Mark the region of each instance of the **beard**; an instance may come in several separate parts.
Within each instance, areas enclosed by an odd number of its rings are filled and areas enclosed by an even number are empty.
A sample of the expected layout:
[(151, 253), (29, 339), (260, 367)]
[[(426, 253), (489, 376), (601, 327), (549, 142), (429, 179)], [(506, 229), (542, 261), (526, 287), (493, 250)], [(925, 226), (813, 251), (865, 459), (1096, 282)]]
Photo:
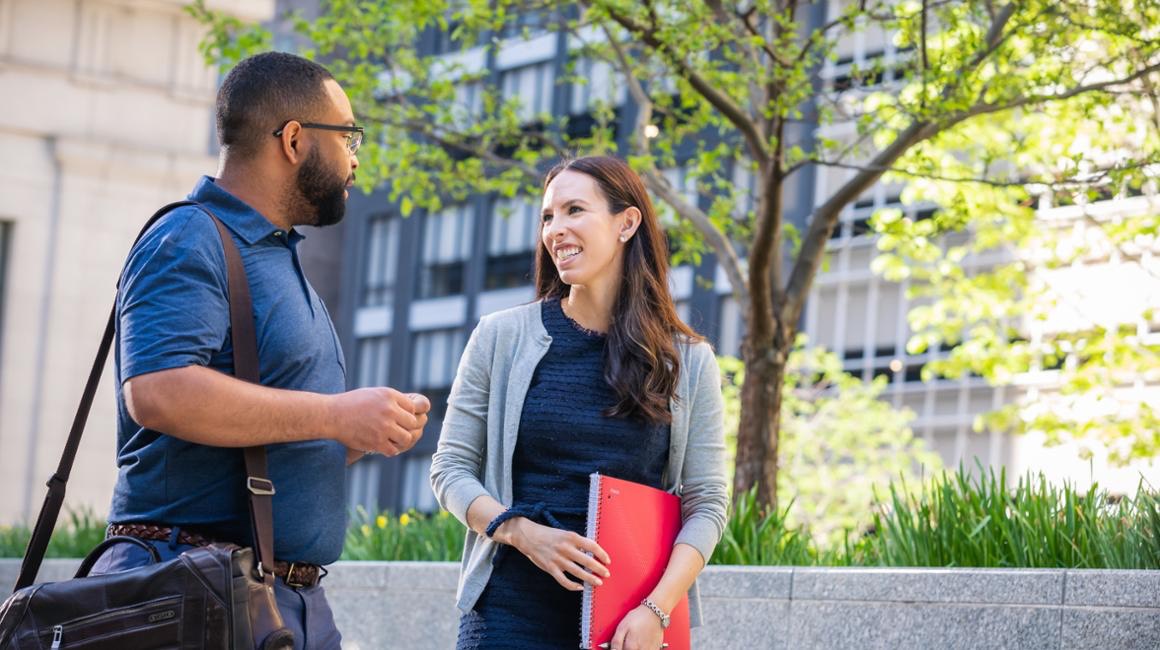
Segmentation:
[(313, 149), (297, 173), (296, 187), (299, 200), (303, 203), (301, 208), (310, 225), (319, 226), (327, 226), (339, 223), (345, 215), (345, 197), (347, 181), (353, 180), (353, 174), (348, 178), (338, 178), (326, 168), (317, 149)]

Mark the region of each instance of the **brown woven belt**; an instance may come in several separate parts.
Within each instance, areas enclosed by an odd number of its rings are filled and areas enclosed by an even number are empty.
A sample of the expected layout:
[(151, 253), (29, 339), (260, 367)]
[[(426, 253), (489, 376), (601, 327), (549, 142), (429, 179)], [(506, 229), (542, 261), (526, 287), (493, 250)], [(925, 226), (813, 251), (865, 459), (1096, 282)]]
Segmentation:
[[(286, 585), (295, 588), (312, 587), (318, 584), (326, 572), (320, 565), (297, 562), (286, 562), (275, 560), (272, 574), (282, 578)], [(107, 528), (106, 537), (117, 536), (129, 536), (144, 540), (161, 541), (169, 541), (172, 535), (172, 527), (151, 524), (131, 523), (127, 524), (110, 524)], [(220, 541), (181, 528), (178, 532), (176, 543), (195, 546), (206, 546)]]

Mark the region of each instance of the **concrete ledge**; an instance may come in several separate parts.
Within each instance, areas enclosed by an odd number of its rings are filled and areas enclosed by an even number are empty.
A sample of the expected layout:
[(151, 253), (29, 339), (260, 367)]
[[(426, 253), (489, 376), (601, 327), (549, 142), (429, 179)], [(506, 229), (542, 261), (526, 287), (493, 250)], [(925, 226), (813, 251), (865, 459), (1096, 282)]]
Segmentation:
[(1123, 571), (1090, 570), (1088, 571), (1068, 571), (1064, 605), (1132, 607), (1160, 609), (1160, 571)]
[(911, 569), (875, 569), (839, 570), (820, 568), (796, 568), (793, 573), (793, 600), (872, 601), (907, 603), (915, 602), (1056, 605), (1063, 603), (1064, 573), (1058, 570), (987, 570), (926, 569), (921, 572)]
[[(1160, 648), (1160, 571), (1134, 571), (725, 567), (709, 567), (700, 579), (706, 625), (693, 631), (696, 650), (773, 649), (929, 649), (1006, 648), (1060, 650)], [(454, 605), (458, 563), (376, 562), (339, 562), (323, 581), (348, 650), (453, 648), (458, 615)], [(76, 570), (77, 560), (49, 560), (42, 570), (41, 580), (67, 579)], [(0, 560), (0, 589), (13, 583), (19, 568), (18, 560)]]

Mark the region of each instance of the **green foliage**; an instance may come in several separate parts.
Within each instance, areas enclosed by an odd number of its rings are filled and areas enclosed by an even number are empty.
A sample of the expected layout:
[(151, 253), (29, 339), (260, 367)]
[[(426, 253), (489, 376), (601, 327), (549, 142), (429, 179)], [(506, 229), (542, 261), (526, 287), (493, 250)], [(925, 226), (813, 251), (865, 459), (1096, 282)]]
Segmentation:
[(416, 561), (457, 561), (461, 557), (464, 540), (464, 530), (462, 525), (445, 511), (432, 515), (421, 514), (411, 510), (394, 518), (388, 511), (372, 516), (360, 507), (355, 513), (347, 532), (342, 560)]
[[(105, 538), (106, 522), (89, 508), (67, 509), (65, 519), (58, 524), (50, 540), (46, 553), (47, 558), (82, 558)], [(26, 526), (0, 526), (0, 557), (23, 557), (32, 531)]]
[[(806, 526), (820, 543), (838, 544), (847, 532), (869, 523), (872, 490), (893, 480), (916, 482), (921, 468), (933, 472), (942, 465), (938, 455), (925, 449), (924, 441), (915, 438), (908, 425), (915, 415), (908, 410), (898, 410), (879, 398), (886, 385), (883, 377), (867, 383), (843, 371), (841, 360), (834, 354), (817, 347), (808, 348), (802, 335), (789, 359), (784, 388), (781, 418), (779, 492), (794, 501), (794, 506), (782, 513), (790, 527)], [(736, 359), (718, 359), (725, 380), (723, 388), (726, 408), (726, 435), (729, 452), (734, 449), (740, 412), (740, 387), (744, 378), (743, 365)]]
[(984, 473), (980, 466), (978, 475), (958, 474), (937, 476), (921, 494), (892, 484), (889, 501), (875, 513), (873, 532), (860, 549), (860, 563), (890, 566), (1160, 569), (1160, 497), (1142, 481), (1135, 498), (1113, 498), (1093, 484), (1085, 493), (1068, 484), (1053, 487), (1042, 475), (1021, 477), (1013, 488), (1008, 484), (1005, 472)]
[[(312, 45), (307, 56), (323, 57), (347, 91), (369, 134), (360, 158), (359, 184), (365, 189), (384, 185), (406, 214), (440, 209), (475, 193), (535, 197), (544, 169), (564, 155), (619, 151), (646, 179), (673, 234), (677, 261), (697, 261), (710, 250), (724, 267), (746, 320), (791, 341), (838, 213), (880, 180), (910, 182), (904, 202), (935, 201), (943, 210), (936, 219), (913, 221), (896, 214), (879, 216), (883, 256), (875, 266), (890, 279), (911, 279), (915, 299), (930, 299), (914, 315), (912, 351), (943, 343), (967, 342), (930, 369), (947, 377), (974, 371), (1000, 384), (1024, 374), (1030, 360), (1065, 356), (1052, 334), (1033, 338), (1020, 333), (1023, 322), (1040, 320), (1053, 292), (1028, 271), (1044, 264), (1018, 256), (988, 270), (965, 270), (964, 261), (992, 251), (1055, 249), (1036, 226), (1032, 204), (1042, 186), (1087, 196), (1102, 183), (1139, 190), (1158, 149), (1149, 118), (1156, 89), (1147, 72), (1160, 68), (1160, 42), (1149, 29), (1160, 22), (1158, 0), (1030, 0), (1016, 3), (871, 0), (847, 5), (823, 24), (810, 22), (811, 10), (788, 11), (779, 3), (756, 2), (742, 10), (730, 3), (677, 0), (594, 0), (394, 1), (329, 0), (317, 21), (298, 20), (297, 29)], [(1099, 322), (1083, 329), (1087, 340), (1108, 342), (1062, 379), (1073, 408), (1048, 409), (1042, 418), (999, 414), (984, 426), (1041, 430), (1056, 439), (1075, 433), (1111, 444), (1114, 459), (1155, 454), (1160, 444), (1153, 412), (1138, 405), (1108, 417), (1092, 417), (1077, 406), (1089, 392), (1105, 400), (1118, 399), (1114, 387), (1135, 368), (1157, 368), (1154, 349), (1118, 336), (1117, 324)], [(530, 109), (477, 62), (498, 54), (506, 41), (554, 31), (568, 39), (572, 60), (555, 81), (581, 81), (593, 92), (588, 127)], [(827, 188), (803, 234), (785, 227), (781, 207), (798, 172), (812, 164), (852, 169), (850, 178)], [(269, 35), (195, 5), (191, 12), (211, 28), (204, 48), (212, 61), (225, 65), (269, 45)], [(839, 45), (861, 30), (894, 34), (895, 63), (872, 60), (848, 71), (848, 86), (837, 88), (816, 72), (825, 61), (838, 59)], [(1154, 241), (1158, 228), (1153, 214), (1140, 221), (1097, 224), (1110, 240), (1126, 246)], [(803, 122), (810, 133), (834, 123), (853, 124), (854, 137), (825, 136), (806, 152), (792, 131)], [(613, 102), (621, 91), (639, 108), (637, 122), (618, 134)], [(432, 29), (446, 34), (452, 54), (419, 50), (419, 36)], [(765, 449), (762, 426), (751, 426), (743, 449)], [(592, 65), (612, 72), (610, 87), (596, 87)], [(767, 354), (775, 340), (749, 340), (749, 354)], [(679, 188), (664, 173), (679, 166), (686, 172)], [(735, 182), (742, 169), (755, 179), (751, 186)], [(750, 287), (751, 278), (782, 284)], [(781, 384), (781, 376), (756, 379)]]
[(791, 565), (800, 566), (823, 565), (832, 566), (844, 564), (845, 556), (833, 551), (820, 551), (817, 542), (805, 526), (789, 524), (789, 515), (794, 509), (793, 503), (780, 510), (765, 509), (758, 503), (755, 486), (735, 501), (720, 542), (710, 560), (710, 564), (731, 565)]
[[(1022, 477), (1012, 488), (1003, 472), (985, 474), (981, 467), (975, 475), (940, 473), (920, 485), (912, 480), (891, 481), (866, 508), (871, 518), (837, 537), (816, 535), (807, 524), (793, 523), (797, 501), (775, 511), (758, 504), (755, 489), (736, 499), (721, 541), (711, 559), (712, 565), (877, 566), (1160, 569), (1160, 497), (1149, 484), (1142, 482), (1135, 497), (1113, 497), (1095, 485), (1082, 493), (1069, 484), (1054, 487), (1042, 475)], [(431, 516), (410, 511), (397, 517), (387, 512), (372, 516), (360, 509), (351, 520), (342, 560), (411, 561), (458, 561), (462, 552), (464, 527), (444, 510)], [(48, 558), (80, 558), (103, 539), (105, 522), (87, 510), (71, 511), (50, 542)], [(30, 533), (25, 527), (0, 527), (0, 557), (22, 557)]]
[[(909, 280), (909, 297), (919, 303), (908, 315), (913, 334), (907, 350), (917, 354), (944, 344), (955, 346), (946, 357), (927, 365), (927, 374), (955, 378), (974, 372), (995, 385), (1032, 385), (1018, 402), (977, 420), (975, 429), (1043, 433), (1050, 443), (1079, 440), (1089, 454), (1092, 448), (1106, 449), (1114, 463), (1160, 454), (1160, 422), (1153, 407), (1155, 395), (1126, 389), (1133, 381), (1156, 382), (1160, 365), (1160, 346), (1144, 337), (1160, 284), (1144, 252), (1156, 249), (1160, 215), (1153, 204), (1127, 201), (1110, 211), (1103, 199), (1135, 195), (1154, 181), (1148, 163), (1160, 160), (1160, 115), (1152, 102), (1124, 94), (1090, 96), (1081, 101), (1051, 104), (1037, 111), (1016, 111), (982, 117), (946, 131), (912, 148), (895, 166), (906, 172), (889, 174), (886, 179), (906, 183), (903, 203), (939, 206), (932, 219), (907, 219), (897, 210), (881, 211), (871, 220), (879, 236), (874, 270), (890, 280)], [(947, 179), (981, 179), (970, 183)]]

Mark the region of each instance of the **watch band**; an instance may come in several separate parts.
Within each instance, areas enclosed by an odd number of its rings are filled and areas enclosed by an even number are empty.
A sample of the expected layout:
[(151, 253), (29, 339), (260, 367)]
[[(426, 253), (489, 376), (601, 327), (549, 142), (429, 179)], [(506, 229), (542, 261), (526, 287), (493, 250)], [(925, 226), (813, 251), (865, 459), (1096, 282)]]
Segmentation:
[(646, 597), (640, 603), (654, 613), (660, 620), (662, 629), (666, 629), (669, 625), (670, 621), (670, 616), (666, 613), (657, 605), (648, 598)]

